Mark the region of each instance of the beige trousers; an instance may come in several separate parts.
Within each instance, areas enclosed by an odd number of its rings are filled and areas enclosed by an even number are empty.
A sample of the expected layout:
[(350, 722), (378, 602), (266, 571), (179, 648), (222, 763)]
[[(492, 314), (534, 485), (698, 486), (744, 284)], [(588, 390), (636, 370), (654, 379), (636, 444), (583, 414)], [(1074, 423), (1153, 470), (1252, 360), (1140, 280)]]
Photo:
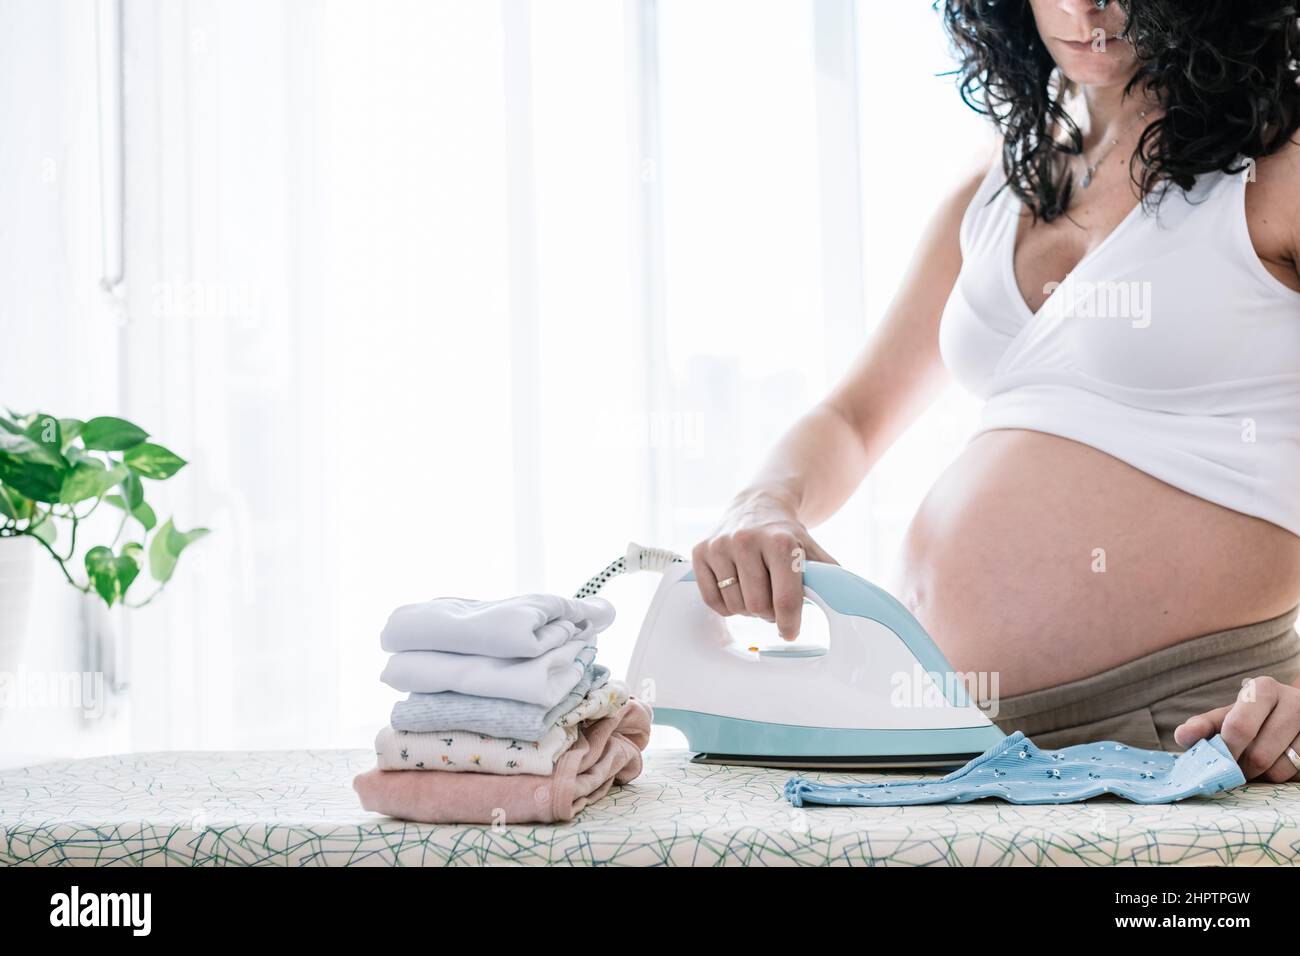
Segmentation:
[(994, 722), (1007, 734), (1019, 729), (1041, 747), (1051, 748), (1102, 740), (1114, 740), (1147, 749), (1181, 751), (1172, 736), (1176, 727), (1189, 717), (1234, 702), (1246, 678), (1268, 675), (1288, 685), (1300, 678), (1300, 637), (1294, 628), (1300, 608), (1270, 620), (1196, 637), (1121, 665), (1109, 671), (1058, 686), (1000, 699)]

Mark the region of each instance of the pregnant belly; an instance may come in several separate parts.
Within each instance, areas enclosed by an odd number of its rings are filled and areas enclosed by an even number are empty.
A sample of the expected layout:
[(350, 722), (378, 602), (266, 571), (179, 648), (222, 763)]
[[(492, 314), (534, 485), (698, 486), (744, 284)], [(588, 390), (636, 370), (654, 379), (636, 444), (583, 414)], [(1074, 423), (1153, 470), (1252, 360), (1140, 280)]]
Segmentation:
[(1085, 677), (1195, 636), (1270, 618), (1290, 609), (1300, 596), (1300, 538), (1279, 527), (1191, 496), (1088, 446), (1038, 432), (999, 429), (978, 435), (929, 492), (907, 532), (893, 592), (911, 609), (957, 670), (997, 673), (999, 694), (1009, 696)]

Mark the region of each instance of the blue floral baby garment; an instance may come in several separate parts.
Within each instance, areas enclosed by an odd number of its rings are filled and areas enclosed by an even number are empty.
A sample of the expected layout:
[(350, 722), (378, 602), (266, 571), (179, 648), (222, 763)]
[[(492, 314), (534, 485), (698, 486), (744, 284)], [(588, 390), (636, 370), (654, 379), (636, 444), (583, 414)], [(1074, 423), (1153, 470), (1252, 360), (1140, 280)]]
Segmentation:
[(1077, 745), (1043, 752), (1019, 730), (961, 768), (938, 780), (825, 785), (797, 777), (788, 780), (784, 795), (794, 805), (894, 806), (968, 802), (991, 797), (1017, 804), (1062, 804), (1086, 800), (1104, 794), (1113, 794), (1140, 804), (1171, 803), (1194, 796), (1211, 794), (1245, 784), (1245, 778), (1221, 736), (1199, 742), (1182, 754), (1139, 749), (1111, 741)]

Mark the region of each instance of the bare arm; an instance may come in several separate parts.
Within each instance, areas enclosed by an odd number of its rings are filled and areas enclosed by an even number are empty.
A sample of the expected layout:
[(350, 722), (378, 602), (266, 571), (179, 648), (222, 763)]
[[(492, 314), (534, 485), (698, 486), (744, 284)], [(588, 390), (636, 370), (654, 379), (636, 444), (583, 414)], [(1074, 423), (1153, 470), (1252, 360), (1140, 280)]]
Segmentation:
[[(734, 499), (714, 533), (694, 548), (692, 559), (701, 592), (708, 605), (721, 614), (749, 614), (775, 622), (782, 637), (792, 640), (798, 633), (802, 604), (802, 576), (792, 568), (792, 553), (798, 546), (810, 560), (832, 561), (806, 531), (832, 516), (852, 494), (873, 464), (934, 398), (946, 377), (938, 350), (938, 324), (962, 263), (958, 235), (961, 219), (987, 167), (986, 162), (962, 181), (940, 205), (924, 233), (904, 281), (869, 344), (843, 380), (779, 440), (756, 475)], [(718, 582), (735, 577), (736, 582), (719, 590)]]
[(1255, 182), (1247, 181), (1246, 210), (1250, 236), (1263, 265), (1285, 285), (1300, 291), (1300, 140), (1290, 142), (1274, 154), (1258, 159)]
[(945, 199), (926, 229), (903, 282), (880, 325), (845, 378), (780, 440), (743, 494), (765, 493), (783, 497), (803, 524), (811, 528), (833, 515), (854, 492), (874, 463), (933, 400), (946, 379), (938, 349), (938, 324), (961, 264), (957, 228), (984, 169)]

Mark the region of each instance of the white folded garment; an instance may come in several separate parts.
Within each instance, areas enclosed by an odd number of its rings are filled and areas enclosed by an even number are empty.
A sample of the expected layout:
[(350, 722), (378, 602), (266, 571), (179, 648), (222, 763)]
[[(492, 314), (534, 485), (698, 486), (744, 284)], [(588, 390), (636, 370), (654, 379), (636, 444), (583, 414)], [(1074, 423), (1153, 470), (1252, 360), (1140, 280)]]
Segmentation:
[(383, 682), (400, 691), (419, 693), (434, 693), (449, 691), (485, 697), (501, 698), (552, 707), (559, 702), (579, 683), (594, 652), (587, 639), (578, 638), (531, 658), (506, 658), (423, 650), (399, 652), (391, 656), (381, 676)]
[(388, 651), (443, 651), (506, 658), (535, 657), (580, 637), (593, 644), (598, 633), (608, 627), (614, 618), (614, 607), (603, 598), (571, 599), (549, 594), (529, 594), (500, 600), (484, 601), (447, 597), (399, 607), (391, 615), (381, 635), (381, 646)]

